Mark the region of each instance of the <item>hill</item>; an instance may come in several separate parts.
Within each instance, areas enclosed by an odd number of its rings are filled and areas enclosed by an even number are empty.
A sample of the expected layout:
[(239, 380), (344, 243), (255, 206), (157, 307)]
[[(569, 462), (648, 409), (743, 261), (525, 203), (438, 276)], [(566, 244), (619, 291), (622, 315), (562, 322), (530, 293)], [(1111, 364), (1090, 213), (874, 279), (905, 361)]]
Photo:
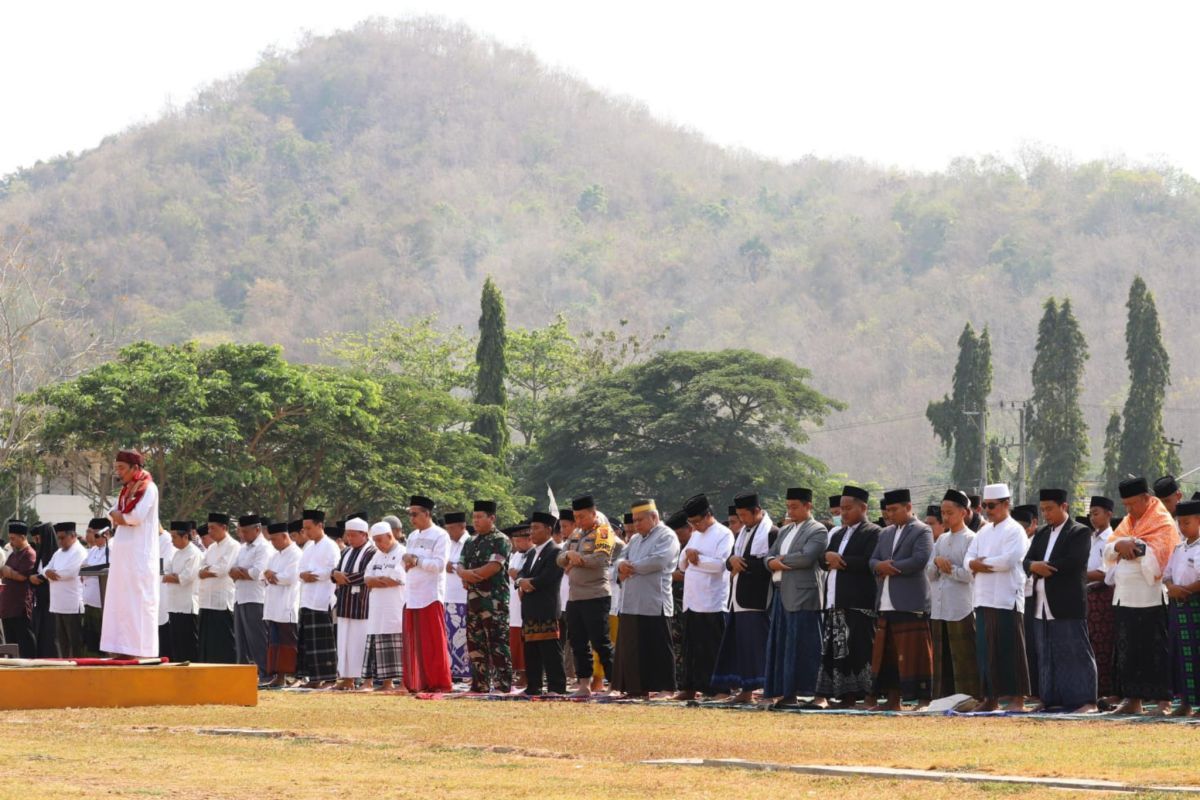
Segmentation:
[[(718, 148), (693, 132), (661, 123), (635, 102), (609, 97), (523, 53), (437, 21), (367, 22), (352, 31), (306, 41), (294, 52), (266, 54), (248, 73), (203, 89), (189, 105), (108, 138), (95, 149), (24, 168), (0, 181), (0, 235), (26, 235), (41, 254), (59, 253), (79, 280), (89, 277), (88, 313), (113, 325), (119, 339), (280, 342), (292, 359), (319, 359), (312, 337), (436, 312), (444, 322), (474, 328), (480, 283), (491, 273), (506, 295), (510, 324), (537, 325), (564, 309), (574, 325), (595, 329), (627, 318), (635, 331), (670, 327), (669, 347), (746, 347), (790, 358), (813, 371), (816, 388), (849, 404), (810, 445), (833, 470), (886, 483), (935, 484), (946, 470), (923, 414), (927, 402), (948, 391), (958, 335), (966, 320), (992, 331), (997, 399), (1026, 397), (1040, 305), (1050, 295), (1071, 297), (1091, 348), (1085, 400), (1096, 462), (1108, 408), (1120, 405), (1125, 389), (1123, 306), (1130, 279), (1140, 272), (1156, 295), (1174, 368), (1166, 432), (1187, 441), (1184, 464), (1200, 441), (1197, 365), (1185, 356), (1200, 346), (1186, 291), (1200, 252), (1200, 191), (1195, 180), (1167, 166), (1138, 167), (1108, 162), (1073, 164), (1031, 150), (1012, 163), (997, 159), (955, 160), (943, 174), (912, 174), (814, 157), (786, 165)], [(996, 411), (997, 432), (1015, 431), (1016, 417)]]

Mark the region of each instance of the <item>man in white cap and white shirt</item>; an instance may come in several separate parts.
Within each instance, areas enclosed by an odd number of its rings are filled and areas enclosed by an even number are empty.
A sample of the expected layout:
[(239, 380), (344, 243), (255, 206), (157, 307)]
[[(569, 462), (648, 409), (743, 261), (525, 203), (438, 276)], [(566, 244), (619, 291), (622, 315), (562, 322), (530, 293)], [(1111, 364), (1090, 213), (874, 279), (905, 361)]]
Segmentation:
[(372, 680), (379, 680), (381, 691), (398, 694), (407, 694), (402, 684), (396, 685), (402, 679), (403, 647), (403, 622), (405, 599), (405, 571), (403, 561), (407, 549), (395, 538), (391, 524), (385, 521), (373, 523), (369, 532), (377, 552), (368, 564), (364, 582), (371, 592), (367, 628), (368, 635), (363, 675), (367, 679), (364, 689), (372, 689)]
[(1028, 541), (1025, 531), (1010, 515), (1011, 493), (1007, 484), (991, 484), (984, 488), (983, 506), (987, 521), (980, 529), (967, 551), (963, 565), (974, 575), (973, 594), (976, 616), (976, 647), (983, 703), (975, 710), (990, 711), (999, 708), (999, 698), (1010, 698), (1008, 710), (1022, 710), (1029, 691), (1029, 673), (1025, 647), (1023, 614), (1025, 573), (1022, 566)]

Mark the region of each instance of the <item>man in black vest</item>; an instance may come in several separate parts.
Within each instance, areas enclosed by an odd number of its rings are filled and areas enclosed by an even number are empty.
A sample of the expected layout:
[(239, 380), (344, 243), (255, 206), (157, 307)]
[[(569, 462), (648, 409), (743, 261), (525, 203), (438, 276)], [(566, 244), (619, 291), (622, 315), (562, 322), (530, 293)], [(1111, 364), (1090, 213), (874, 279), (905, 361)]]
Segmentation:
[(1035, 534), (1023, 563), (1024, 569), (1033, 579), (1033, 631), (1036, 643), (1039, 694), (1043, 708), (1063, 708), (1080, 712), (1097, 711), (1097, 667), (1087, 631), (1087, 566), (1091, 543), (1090, 529), (1071, 519), (1066, 490), (1042, 489), (1040, 493), (1040, 511), (1046, 522)]
[(549, 692), (553, 694), (565, 694), (566, 686), (559, 621), (560, 611), (560, 586), (564, 570), (556, 562), (560, 549), (551, 538), (557, 520), (550, 514), (543, 512), (534, 512), (531, 517), (530, 536), (533, 547), (527, 554), (517, 578), (517, 585), (521, 607), (522, 633), (527, 683), (524, 693), (528, 695), (542, 695), (543, 671)]
[(747, 704), (753, 702), (753, 692), (763, 687), (765, 681), (766, 647), (769, 625), (766, 609), (771, 573), (766, 566), (766, 557), (778, 534), (778, 530), (765, 510), (761, 508), (757, 493), (744, 493), (735, 497), (734, 502), (738, 517), (744, 527), (735, 540), (733, 552), (725, 564), (732, 575), (729, 611), (712, 680), (714, 686), (739, 687), (739, 691), (728, 700), (732, 704)]
[(872, 662), (876, 617), (876, 580), (869, 563), (878, 541), (881, 528), (867, 520), (869, 493), (858, 486), (845, 486), (841, 498), (841, 526), (833, 531), (821, 565), (829, 574), (826, 584), (821, 670), (818, 676), (815, 707), (829, 707), (828, 698), (833, 698), (837, 707), (853, 708), (859, 700), (865, 700), (867, 708), (874, 705)]

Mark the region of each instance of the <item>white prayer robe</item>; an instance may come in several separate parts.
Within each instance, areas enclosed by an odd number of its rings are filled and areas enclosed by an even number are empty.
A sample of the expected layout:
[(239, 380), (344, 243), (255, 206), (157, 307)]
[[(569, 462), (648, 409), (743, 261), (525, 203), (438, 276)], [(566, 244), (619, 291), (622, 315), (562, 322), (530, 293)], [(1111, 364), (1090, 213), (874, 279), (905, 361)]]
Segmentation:
[(203, 568), (212, 572), (213, 576), (200, 579), (199, 598), (201, 610), (233, 611), (235, 598), (234, 580), (229, 576), (229, 570), (234, 564), (242, 545), (228, 534), (219, 542), (215, 542), (203, 552)]
[[(143, 658), (157, 657), (159, 650), (158, 636), (159, 594), (159, 496), (156, 484), (150, 481), (136, 506), (124, 515), (125, 524), (116, 526), (109, 548), (110, 569), (103, 611), (100, 649), (105, 652)], [(109, 513), (116, 509), (115, 503)]]
[(300, 607), (315, 611), (329, 612), (333, 608), (335, 600), (335, 587), (331, 580), (331, 574), (336, 568), (340, 554), (336, 544), (327, 536), (322, 536), (319, 540), (308, 542), (302, 552), (299, 564), (299, 573), (310, 572), (318, 579), (314, 582), (302, 582), (300, 586)]
[[(521, 604), (519, 598), (518, 591), (513, 578), (509, 576), (509, 627), (522, 628)], [(508, 566), (509, 570), (518, 570), (522, 569), (530, 551), (514, 551), (510, 554)]]
[(75, 614), (83, 612), (83, 586), (79, 576), (82, 567), (87, 556), (87, 549), (77, 541), (65, 551), (61, 549), (56, 550), (49, 562), (41, 573), (44, 577), (46, 571), (55, 571), (58, 580), (48, 580), (50, 595), (49, 612), (55, 614)]

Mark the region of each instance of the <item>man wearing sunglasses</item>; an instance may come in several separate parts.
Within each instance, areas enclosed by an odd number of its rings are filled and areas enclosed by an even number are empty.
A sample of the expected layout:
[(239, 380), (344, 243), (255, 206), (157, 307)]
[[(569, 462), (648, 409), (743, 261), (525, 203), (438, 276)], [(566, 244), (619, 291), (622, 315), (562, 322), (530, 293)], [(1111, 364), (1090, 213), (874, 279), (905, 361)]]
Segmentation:
[(973, 594), (976, 611), (976, 647), (984, 702), (976, 711), (991, 711), (999, 708), (999, 698), (1010, 698), (1008, 710), (1023, 710), (1030, 682), (1025, 646), (1023, 615), (1025, 573), (1023, 567), (1027, 538), (1025, 531), (1010, 515), (1011, 493), (1007, 484), (986, 485), (983, 497), (983, 508), (987, 520), (969, 547), (963, 565), (974, 574)]

